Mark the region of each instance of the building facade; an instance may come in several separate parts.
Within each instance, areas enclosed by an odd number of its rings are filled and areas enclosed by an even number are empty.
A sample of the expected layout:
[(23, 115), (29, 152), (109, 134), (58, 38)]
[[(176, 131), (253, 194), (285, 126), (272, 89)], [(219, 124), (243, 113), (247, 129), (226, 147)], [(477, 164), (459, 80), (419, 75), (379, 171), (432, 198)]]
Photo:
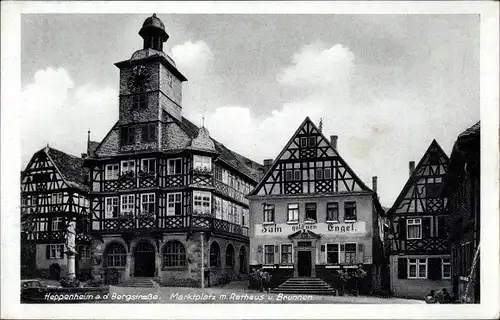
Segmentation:
[(390, 287), (394, 296), (422, 298), (432, 290), (436, 291), (445, 288), (451, 291), (451, 270), (450, 249), (447, 232), (447, 199), (442, 194), (444, 179), (447, 171), (449, 159), (437, 142), (433, 141), (416, 167), (415, 162), (411, 161), (409, 166), (410, 176), (398, 197), (388, 212), (391, 230), (387, 240), (388, 245), (390, 268)]
[[(249, 196), (251, 225), (250, 234), (250, 267), (255, 268), (265, 268), (272, 276), (273, 286), (279, 285), (291, 277), (320, 278), (334, 287), (340, 287), (338, 270), (356, 270), (362, 266), (369, 276), (362, 280), (360, 291), (365, 292), (379, 291), (381, 280), (381, 265), (383, 261), (383, 227), (384, 213), (379, 203), (376, 193), (365, 185), (341, 157), (336, 149), (337, 137), (332, 135), (330, 143), (309, 118), (306, 118), (274, 161), (268, 159), (264, 162), (267, 172), (263, 178)], [(374, 187), (376, 190), (376, 180), (374, 176)]]
[(68, 275), (68, 259), (75, 259), (77, 277), (84, 276), (90, 273), (90, 238), (87, 231), (89, 219), (88, 212), (88, 195), (87, 173), (83, 166), (83, 159), (65, 153), (47, 146), (34, 154), (24, 171), (21, 172), (21, 276), (26, 277), (38, 277), (57, 279)]
[(119, 119), (92, 154), (85, 159), (85, 166), (89, 169), (91, 189), (89, 193), (94, 277), (104, 277), (107, 282), (120, 282), (139, 277), (155, 277), (161, 284), (171, 286), (201, 286), (203, 277), (206, 285), (235, 279), (248, 273), (249, 233), (249, 204), (245, 196), (257, 183), (263, 171), (262, 166), (228, 149), (222, 144), (211, 138), (206, 127), (199, 128), (182, 116), (182, 84), (186, 79), (169, 56), (163, 52), (163, 44), (169, 37), (162, 22), (154, 15), (146, 19), (138, 34), (144, 39), (143, 48), (134, 52), (131, 58), (114, 64), (120, 69)]
[(480, 263), (479, 254), (480, 232), (480, 124), (479, 122), (458, 136), (451, 153), (448, 174), (445, 184), (445, 192), (449, 200), (448, 211), (451, 218), (451, 227), (450, 237), (452, 244), (452, 272), (453, 294), (458, 300), (468, 303), (480, 303)]

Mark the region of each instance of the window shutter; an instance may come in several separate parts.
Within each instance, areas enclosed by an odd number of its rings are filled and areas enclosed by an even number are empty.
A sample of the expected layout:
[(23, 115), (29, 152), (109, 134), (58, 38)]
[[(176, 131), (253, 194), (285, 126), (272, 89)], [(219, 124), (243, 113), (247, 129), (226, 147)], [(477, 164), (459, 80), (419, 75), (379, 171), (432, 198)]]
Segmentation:
[(263, 264), (263, 247), (262, 245), (258, 245), (257, 248), (257, 253), (258, 251), (257, 258), (257, 264)]
[(356, 257), (357, 263), (363, 264), (364, 262), (364, 245), (363, 243), (359, 243), (357, 246), (357, 250), (356, 254), (358, 256)]
[(431, 227), (430, 228), (431, 218), (429, 217), (425, 217), (423, 218), (422, 219), (422, 238), (424, 239), (429, 238), (431, 237), (430, 233)]
[(50, 245), (46, 245), (46, 259), (50, 259)]
[(404, 258), (398, 257), (398, 279), (407, 279), (407, 258)]
[(398, 227), (399, 239), (404, 240), (406, 240), (406, 219), (402, 217), (398, 219)]
[(320, 263), (327, 263), (327, 258), (326, 245), (321, 245), (320, 248), (320, 261), (321, 259)]
[(441, 258), (428, 258), (428, 279), (433, 280), (440, 280), (441, 278)]

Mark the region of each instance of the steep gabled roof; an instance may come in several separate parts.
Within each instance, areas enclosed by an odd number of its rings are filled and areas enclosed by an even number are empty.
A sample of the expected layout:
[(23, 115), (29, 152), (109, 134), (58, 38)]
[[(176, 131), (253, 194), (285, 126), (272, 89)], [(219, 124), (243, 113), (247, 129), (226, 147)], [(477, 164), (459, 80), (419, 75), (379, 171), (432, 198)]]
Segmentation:
[[(300, 135), (305, 136), (309, 134), (319, 137), (317, 144), (317, 148), (311, 150), (317, 154), (313, 154), (313, 158), (337, 159), (339, 166), (334, 169), (339, 170), (342, 182), (342, 183), (346, 184), (346, 188), (349, 189), (345, 181), (350, 180), (352, 191), (364, 191), (373, 192), (370, 188), (366, 186), (362, 180), (357, 176), (347, 163), (332, 146), (315, 124), (307, 116), (292, 136), (288, 142), (279, 154), (274, 160), (269, 169), (250, 195), (258, 195), (269, 179), (272, 179), (273, 172), (282, 160), (297, 159), (308, 161), (306, 158), (301, 158), (297, 143)], [(334, 176), (333, 171), (331, 176)]]
[(428, 210), (427, 205), (424, 201), (427, 197), (425, 188), (427, 181), (421, 182), (426, 179), (439, 179), (438, 181), (434, 180), (437, 183), (442, 183), (448, 168), (449, 159), (448, 157), (436, 140), (433, 140), (421, 159), (411, 174), (398, 197), (388, 212), (389, 217), (397, 213), (423, 213)]

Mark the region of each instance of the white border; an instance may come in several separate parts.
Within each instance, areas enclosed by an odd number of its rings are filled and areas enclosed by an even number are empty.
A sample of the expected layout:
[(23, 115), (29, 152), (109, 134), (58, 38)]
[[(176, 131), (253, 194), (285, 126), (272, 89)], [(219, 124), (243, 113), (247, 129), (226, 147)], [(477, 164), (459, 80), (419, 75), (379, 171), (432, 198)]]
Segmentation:
[[(1, 278), (1, 318), (71, 318), (76, 319), (105, 317), (109, 319), (130, 318), (174, 318), (183, 319), (196, 318), (213, 319), (217, 318), (234, 319), (246, 318), (250, 316), (280, 319), (289, 318), (301, 319), (308, 318), (367, 318), (371, 319), (392, 318), (497, 318), (499, 314), (499, 214), (499, 204), (498, 107), (498, 62), (499, 17), (497, 2), (466, 1), (378, 2), (210, 2), (142, 2), (138, 5), (133, 2), (1, 2), (1, 66), (2, 123), (1, 184), (1, 237), (2, 241)], [(247, 13), (388, 14), (440, 13), (445, 14), (481, 14), (481, 32), (480, 36), (481, 56), (480, 90), (481, 112), (481, 203), (482, 213), (481, 238), (489, 240), (482, 243), (481, 270), (481, 305), (358, 305), (354, 308), (348, 305), (288, 304), (286, 309), (279, 305), (261, 304), (257, 306), (236, 304), (188, 305), (184, 304), (148, 305), (146, 309), (140, 305), (113, 305), (110, 313), (110, 305), (19, 305), (19, 265), (11, 261), (19, 261), (19, 194), (20, 148), (18, 104), (20, 100), (20, 13), (60, 13), (135, 13), (150, 14), (154, 12), (183, 13)]]

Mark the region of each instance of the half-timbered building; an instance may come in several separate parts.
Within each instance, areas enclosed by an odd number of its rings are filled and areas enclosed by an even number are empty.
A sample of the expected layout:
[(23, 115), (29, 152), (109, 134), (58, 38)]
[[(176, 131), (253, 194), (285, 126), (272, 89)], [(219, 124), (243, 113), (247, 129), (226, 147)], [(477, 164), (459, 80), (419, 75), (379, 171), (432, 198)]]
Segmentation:
[(138, 50), (128, 59), (115, 64), (120, 70), (119, 119), (92, 154), (85, 159), (85, 166), (89, 168), (91, 189), (89, 194), (94, 255), (93, 272), (95, 277), (104, 276), (107, 281), (131, 281), (139, 277), (152, 277), (164, 285), (200, 286), (234, 279), (248, 273), (249, 229), (248, 201), (245, 197), (257, 183), (263, 171), (262, 166), (228, 149), (221, 143), (211, 138), (207, 129), (198, 127), (182, 116), (182, 83), (187, 80), (177, 68), (175, 63), (163, 50), (163, 44), (169, 37), (161, 20), (154, 15), (146, 19), (138, 34), (144, 39), (143, 49)]
[(388, 212), (391, 230), (387, 238), (390, 264), (390, 285), (392, 293), (396, 296), (422, 298), (432, 290), (438, 291), (443, 288), (451, 289), (451, 275), (450, 248), (448, 240), (446, 224), (447, 218), (447, 200), (442, 193), (444, 179), (447, 171), (449, 158), (434, 139), (415, 168), (414, 160), (409, 163), (409, 178), (395, 202)]
[(56, 279), (75, 271), (68, 270), (68, 259), (75, 259), (76, 268), (76, 273), (90, 271), (90, 239), (88, 235), (88, 203), (87, 196), (88, 190), (86, 170), (83, 166), (83, 159), (47, 146), (34, 154), (27, 166), (21, 174), (21, 276), (37, 276)]
[(459, 135), (455, 143), (451, 154), (448, 173), (445, 183), (445, 193), (449, 199), (448, 210), (451, 220), (449, 233), (452, 246), (451, 250), (453, 295), (458, 301), (469, 303), (480, 303), (480, 262), (479, 255), (480, 233), (480, 121)]
[[(381, 265), (383, 261), (383, 225), (385, 214), (381, 207), (376, 194), (376, 176), (373, 180), (373, 190), (366, 186), (339, 154), (337, 147), (337, 136), (331, 136), (331, 141), (327, 140), (318, 128), (310, 119), (306, 118), (274, 161), (266, 159), (267, 172), (263, 178), (249, 196), (251, 225), (250, 236), (250, 264), (252, 268), (263, 268), (272, 275), (272, 286), (285, 292), (298, 290), (305, 285), (317, 291), (325, 287), (321, 280), (336, 288), (341, 286), (339, 275), (339, 270), (352, 272), (361, 267), (367, 272), (367, 277), (361, 280), (359, 289), (363, 292), (379, 291), (381, 282)], [(292, 287), (294, 283), (298, 283), (297, 288)]]

